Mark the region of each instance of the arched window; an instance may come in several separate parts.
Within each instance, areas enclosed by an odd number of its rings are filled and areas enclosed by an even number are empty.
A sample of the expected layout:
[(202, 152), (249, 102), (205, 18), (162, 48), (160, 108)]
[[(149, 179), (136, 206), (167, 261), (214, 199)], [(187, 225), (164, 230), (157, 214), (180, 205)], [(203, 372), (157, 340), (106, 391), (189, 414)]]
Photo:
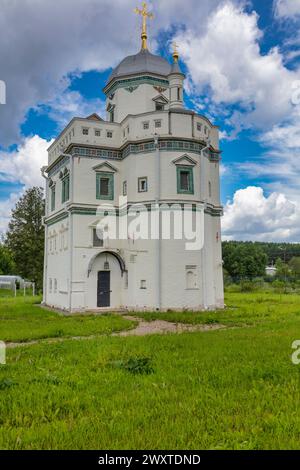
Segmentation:
[(198, 277), (197, 266), (192, 266), (191, 264), (190, 266), (186, 266), (186, 289), (198, 289)]
[(189, 289), (193, 289), (194, 287), (194, 272), (192, 271), (187, 271), (186, 276), (186, 288)]

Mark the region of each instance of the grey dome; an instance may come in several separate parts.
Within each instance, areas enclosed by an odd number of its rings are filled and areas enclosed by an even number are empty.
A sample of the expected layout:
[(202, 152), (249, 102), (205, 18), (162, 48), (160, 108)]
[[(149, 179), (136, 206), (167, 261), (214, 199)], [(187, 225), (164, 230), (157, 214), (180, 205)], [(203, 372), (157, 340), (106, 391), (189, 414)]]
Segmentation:
[(135, 55), (129, 56), (122, 60), (120, 64), (115, 68), (109, 78), (108, 82), (116, 78), (122, 77), (130, 75), (148, 72), (149, 73), (153, 73), (157, 75), (168, 76), (171, 70), (171, 67), (167, 60), (159, 56), (155, 55), (151, 53), (147, 50), (142, 49), (139, 53)]

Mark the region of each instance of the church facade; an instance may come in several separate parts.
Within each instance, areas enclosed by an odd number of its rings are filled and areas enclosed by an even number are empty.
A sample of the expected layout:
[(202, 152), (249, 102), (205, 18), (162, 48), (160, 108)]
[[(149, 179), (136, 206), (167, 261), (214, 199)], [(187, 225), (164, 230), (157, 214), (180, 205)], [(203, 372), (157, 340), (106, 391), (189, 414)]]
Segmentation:
[[(219, 167), (220, 157), (218, 128), (205, 117), (185, 108), (183, 98), (185, 77), (179, 66), (177, 49), (173, 55), (173, 64), (147, 50), (146, 19), (143, 15), (142, 48), (138, 54), (126, 57), (112, 73), (105, 87), (107, 117), (104, 121), (96, 113), (86, 118), (74, 118), (50, 146), (48, 166), (42, 169), (46, 182), (45, 250), (44, 273), (44, 304), (71, 312), (100, 309), (159, 310), (198, 310), (224, 307), (220, 218), (222, 214), (220, 199)], [(140, 238), (127, 232), (125, 237), (102, 238), (99, 224), (112, 213), (118, 221), (129, 215), (141, 216), (140, 211), (148, 213), (155, 207), (160, 221), (163, 208), (171, 206), (180, 214), (186, 205), (196, 214), (202, 211), (203, 246), (189, 250), (185, 238), (163, 238), (159, 227), (158, 236)]]

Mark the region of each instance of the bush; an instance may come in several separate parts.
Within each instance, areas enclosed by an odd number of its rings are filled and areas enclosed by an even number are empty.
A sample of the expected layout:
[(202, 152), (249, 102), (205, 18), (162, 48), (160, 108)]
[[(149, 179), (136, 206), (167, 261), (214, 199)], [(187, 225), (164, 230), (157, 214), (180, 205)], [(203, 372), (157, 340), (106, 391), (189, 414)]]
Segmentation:
[(124, 360), (118, 361), (114, 364), (116, 365), (120, 368), (130, 373), (135, 374), (143, 374), (148, 375), (154, 372), (154, 370), (151, 364), (151, 358), (147, 357), (138, 357), (134, 356)]
[(241, 284), (241, 292), (253, 292), (257, 290), (258, 290), (258, 286), (255, 282), (247, 281), (242, 281)]
[(275, 292), (278, 293), (284, 293), (286, 287), (285, 282), (279, 280), (275, 280), (274, 282), (273, 280), (272, 287), (273, 287)]
[(225, 291), (229, 293), (240, 293), (241, 291), (241, 285), (237, 284), (232, 284), (225, 286)]

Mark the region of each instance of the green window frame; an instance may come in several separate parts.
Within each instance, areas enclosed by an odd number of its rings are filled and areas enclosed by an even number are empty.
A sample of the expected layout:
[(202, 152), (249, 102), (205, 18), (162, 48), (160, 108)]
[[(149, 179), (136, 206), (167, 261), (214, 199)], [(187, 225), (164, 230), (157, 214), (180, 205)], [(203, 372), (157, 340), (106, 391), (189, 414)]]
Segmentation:
[(100, 172), (96, 174), (96, 197), (97, 199), (106, 200), (113, 200), (114, 198), (114, 174), (112, 173), (104, 172)]
[(55, 187), (54, 185), (51, 189), (51, 211), (54, 211), (55, 209), (55, 198), (56, 194)]
[(69, 200), (69, 195), (70, 183), (70, 179), (69, 174), (62, 179), (62, 203), (64, 203)]
[(139, 177), (138, 180), (138, 192), (140, 193), (144, 192), (148, 192), (148, 178), (146, 177)]
[[(177, 166), (177, 193), (180, 194), (194, 194), (194, 182), (193, 171), (193, 167), (187, 166)], [(185, 178), (187, 183), (185, 186), (183, 183), (183, 178)]]

